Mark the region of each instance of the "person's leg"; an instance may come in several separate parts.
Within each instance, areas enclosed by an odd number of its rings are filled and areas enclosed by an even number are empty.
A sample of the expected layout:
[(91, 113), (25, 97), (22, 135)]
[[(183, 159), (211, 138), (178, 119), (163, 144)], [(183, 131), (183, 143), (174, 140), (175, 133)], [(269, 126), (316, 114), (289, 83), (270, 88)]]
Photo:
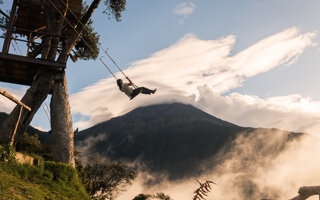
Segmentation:
[(131, 95), (131, 99), (132, 99), (137, 96), (140, 92), (142, 92), (143, 89), (141, 88), (138, 88), (134, 89)]
[(140, 87), (135, 89), (134, 89), (131, 95), (131, 96), (130, 100), (137, 96), (137, 95), (141, 93), (146, 94), (154, 94), (156, 91), (156, 89), (152, 90), (149, 89), (144, 87)]
[(143, 87), (139, 87), (142, 89), (141, 93), (146, 94), (154, 94), (156, 90), (155, 88), (155, 90), (151, 90), (147, 88)]

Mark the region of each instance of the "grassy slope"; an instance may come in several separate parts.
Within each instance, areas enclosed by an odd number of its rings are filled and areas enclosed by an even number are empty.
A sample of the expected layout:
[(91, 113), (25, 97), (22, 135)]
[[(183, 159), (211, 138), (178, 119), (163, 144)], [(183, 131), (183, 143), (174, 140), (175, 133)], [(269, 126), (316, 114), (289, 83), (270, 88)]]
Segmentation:
[(64, 164), (50, 162), (46, 162), (43, 166), (37, 167), (26, 165), (21, 165), (14, 162), (8, 163), (0, 162), (0, 199), (10, 199), (25, 200), (29, 199), (42, 200), (68, 199), (81, 200), (85, 200), (90, 199), (79, 179), (78, 179), (76, 171), (71, 167)]

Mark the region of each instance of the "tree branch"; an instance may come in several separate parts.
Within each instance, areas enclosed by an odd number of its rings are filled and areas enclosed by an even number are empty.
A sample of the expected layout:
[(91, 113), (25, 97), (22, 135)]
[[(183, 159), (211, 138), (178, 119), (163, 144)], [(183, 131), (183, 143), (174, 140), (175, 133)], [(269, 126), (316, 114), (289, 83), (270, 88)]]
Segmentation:
[(97, 7), (100, 4), (101, 0), (94, 0), (91, 4), (88, 10), (80, 20), (82, 24), (79, 24), (75, 27), (75, 33), (70, 36), (68, 42), (64, 45), (67, 45), (62, 49), (65, 49), (60, 55), (58, 59), (59, 62), (66, 63), (68, 56), (75, 45), (80, 35), (84, 29), (85, 28), (81, 25), (86, 25), (89, 20)]

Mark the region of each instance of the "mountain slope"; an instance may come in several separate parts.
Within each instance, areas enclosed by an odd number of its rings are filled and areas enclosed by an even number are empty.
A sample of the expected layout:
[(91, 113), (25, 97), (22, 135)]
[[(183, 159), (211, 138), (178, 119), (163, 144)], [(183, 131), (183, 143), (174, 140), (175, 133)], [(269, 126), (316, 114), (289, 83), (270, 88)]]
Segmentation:
[[(254, 132), (265, 136), (271, 129), (257, 129), (241, 127), (214, 117), (192, 106), (179, 103), (164, 104), (138, 108), (124, 115), (96, 125), (79, 133), (75, 138), (76, 147), (86, 151), (85, 154), (91, 154), (98, 153), (113, 160), (123, 160), (129, 162), (136, 162), (147, 167), (152, 172), (167, 173), (170, 179), (177, 179), (189, 176), (195, 176), (216, 165), (219, 161), (220, 157), (215, 158), (218, 152), (227, 151), (231, 146), (235, 138), (241, 134), (248, 135)], [(289, 135), (283, 139), (287, 140), (292, 134), (283, 130), (282, 134)]]

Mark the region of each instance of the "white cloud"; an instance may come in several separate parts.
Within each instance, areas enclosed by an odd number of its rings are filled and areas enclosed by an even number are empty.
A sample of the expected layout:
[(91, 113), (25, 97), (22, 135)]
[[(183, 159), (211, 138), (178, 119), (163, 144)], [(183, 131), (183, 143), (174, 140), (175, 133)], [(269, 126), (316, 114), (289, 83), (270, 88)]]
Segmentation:
[(33, 127), (41, 131), (45, 132), (49, 131), (41, 126), (35, 126)]
[(96, 136), (89, 136), (86, 140), (81, 142), (78, 145), (77, 143), (76, 149), (81, 152), (81, 160), (83, 164), (87, 164), (88, 158), (93, 154), (90, 150), (92, 147), (94, 145), (100, 141), (104, 140), (106, 137), (107, 136), (103, 134), (99, 134)]
[(181, 3), (177, 5), (173, 12), (173, 13), (177, 15), (182, 16), (182, 17), (179, 21), (180, 24), (183, 24), (186, 19), (193, 13), (196, 8), (196, 5), (194, 3), (190, 2), (187, 3), (183, 2), (185, 3)]
[(237, 93), (233, 93), (223, 96), (215, 92), (207, 86), (199, 87), (199, 100), (193, 103), (195, 106), (217, 117), (236, 124), (247, 127), (277, 128), (282, 129), (299, 132), (305, 132), (320, 136), (320, 101), (315, 101), (310, 98), (299, 95), (298, 94), (286, 96), (271, 97), (263, 99), (256, 96), (244, 95)]
[(184, 16), (189, 15), (193, 13), (196, 7), (197, 6), (193, 3), (189, 2), (190, 3), (181, 3), (177, 5), (173, 12), (175, 13), (173, 14), (180, 15)]
[[(263, 99), (247, 95), (235, 94), (222, 96), (227, 92), (240, 86), (245, 79), (270, 70), (283, 64), (292, 64), (303, 52), (306, 48), (313, 45), (312, 40), (316, 33), (308, 33), (300, 34), (297, 28), (294, 27), (273, 35), (262, 40), (233, 56), (229, 55), (235, 42), (235, 36), (232, 35), (214, 40), (201, 40), (193, 34), (188, 34), (176, 43), (167, 48), (153, 54), (149, 57), (132, 63), (125, 73), (140, 86), (151, 87), (157, 87), (159, 91), (154, 95), (148, 96), (140, 95), (131, 101), (117, 88), (114, 79), (110, 78), (102, 80), (71, 96), (72, 112), (91, 117), (91, 122), (80, 122), (88, 126), (125, 113), (140, 106), (175, 101), (194, 104), (199, 107), (217, 116), (241, 125), (285, 128), (292, 130), (308, 130), (301, 125), (308, 126), (307, 119), (311, 119), (310, 123), (314, 124), (312, 120), (317, 120), (317, 114), (308, 112), (319, 104), (310, 99), (294, 96)], [(280, 123), (276, 120), (284, 120), (284, 116), (293, 113), (290, 121), (286, 120)], [(305, 119), (304, 123), (298, 123), (300, 119)], [(121, 77), (120, 72), (116, 76)]]

